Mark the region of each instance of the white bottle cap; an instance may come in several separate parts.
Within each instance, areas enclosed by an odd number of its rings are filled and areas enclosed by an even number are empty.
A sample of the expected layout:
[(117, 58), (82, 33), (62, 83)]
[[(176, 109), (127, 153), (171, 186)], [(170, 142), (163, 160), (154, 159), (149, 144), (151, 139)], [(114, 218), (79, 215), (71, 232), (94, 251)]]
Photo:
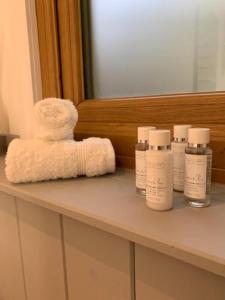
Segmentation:
[(173, 134), (174, 138), (183, 139), (187, 139), (188, 135), (188, 129), (191, 128), (191, 125), (174, 125), (173, 130)]
[(210, 140), (210, 129), (208, 128), (192, 128), (188, 129), (188, 143), (191, 144), (208, 144)]
[(171, 136), (170, 134), (170, 130), (154, 130), (149, 132), (149, 145), (154, 146), (165, 146), (170, 145), (170, 140)]
[(148, 126), (144, 126), (142, 127), (138, 127), (138, 141), (139, 141), (143, 142), (148, 141), (149, 137), (149, 131), (154, 130), (157, 128), (155, 127)]

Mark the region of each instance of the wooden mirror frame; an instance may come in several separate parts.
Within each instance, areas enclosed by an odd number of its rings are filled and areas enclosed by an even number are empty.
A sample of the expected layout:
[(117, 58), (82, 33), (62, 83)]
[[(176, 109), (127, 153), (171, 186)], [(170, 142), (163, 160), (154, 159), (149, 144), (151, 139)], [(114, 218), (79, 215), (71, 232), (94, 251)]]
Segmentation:
[(147, 125), (154, 125), (160, 128), (172, 128), (173, 124), (193, 124), (193, 126), (207, 127), (211, 129), (211, 145), (213, 149), (213, 180), (219, 182), (225, 183), (225, 92), (179, 94), (164, 96), (156, 96), (116, 99), (85, 99), (84, 92), (84, 86), (81, 27), (80, 0), (36, 0), (36, 6), (41, 64), (43, 95), (45, 97), (59, 97), (72, 100), (76, 106), (79, 112), (79, 121), (75, 131), (75, 138), (79, 139), (91, 136), (109, 137), (111, 139), (116, 151), (118, 165), (129, 167), (134, 167), (134, 146), (136, 142), (136, 131), (138, 126)]

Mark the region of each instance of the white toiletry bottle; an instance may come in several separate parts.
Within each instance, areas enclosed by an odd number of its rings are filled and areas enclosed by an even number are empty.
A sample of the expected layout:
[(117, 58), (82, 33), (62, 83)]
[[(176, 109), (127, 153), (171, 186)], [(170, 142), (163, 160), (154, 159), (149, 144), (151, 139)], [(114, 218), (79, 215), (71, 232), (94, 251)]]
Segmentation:
[(185, 161), (185, 149), (187, 146), (188, 129), (191, 128), (191, 125), (174, 125), (173, 130), (173, 138), (174, 138), (171, 144), (171, 148), (173, 153), (173, 189), (176, 191), (183, 192), (184, 190), (184, 181)]
[(185, 198), (188, 204), (193, 207), (205, 207), (210, 205), (210, 197), (211, 179), (212, 157), (212, 150), (208, 146), (210, 139), (210, 130), (207, 128), (190, 128), (188, 131), (188, 145), (185, 151), (185, 179), (184, 192)]
[(146, 193), (146, 150), (148, 150), (148, 146), (149, 132), (151, 130), (155, 130), (155, 127), (148, 127), (144, 126), (146, 127), (138, 127), (138, 143), (136, 144), (135, 151), (135, 156), (136, 176), (136, 189), (138, 193), (145, 195)]
[(146, 155), (147, 167), (146, 190), (146, 202), (147, 206), (154, 210), (162, 211), (171, 209), (173, 205), (173, 157), (172, 150), (170, 150), (170, 130), (156, 130), (149, 132), (149, 149)]

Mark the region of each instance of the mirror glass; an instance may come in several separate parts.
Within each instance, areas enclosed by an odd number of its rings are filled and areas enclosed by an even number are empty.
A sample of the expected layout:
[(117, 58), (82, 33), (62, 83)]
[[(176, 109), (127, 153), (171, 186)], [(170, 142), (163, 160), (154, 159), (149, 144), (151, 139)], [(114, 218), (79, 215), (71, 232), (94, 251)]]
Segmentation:
[(138, 96), (217, 91), (225, 90), (225, 0), (115, 0), (86, 0), (82, 11), (84, 30), (84, 51), (86, 86), (87, 98), (102, 98), (129, 97)]

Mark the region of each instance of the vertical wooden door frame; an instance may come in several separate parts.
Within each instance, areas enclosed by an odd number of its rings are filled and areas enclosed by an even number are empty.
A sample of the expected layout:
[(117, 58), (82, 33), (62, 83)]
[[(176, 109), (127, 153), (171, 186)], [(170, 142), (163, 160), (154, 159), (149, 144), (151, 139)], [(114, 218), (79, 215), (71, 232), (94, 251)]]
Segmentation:
[(84, 90), (81, 23), (80, 0), (36, 0), (38, 26), (42, 72), (43, 88), (44, 96), (56, 96), (71, 99), (77, 107), (79, 114), (79, 121), (75, 131), (76, 138), (80, 139), (89, 136), (108, 136), (112, 141), (116, 152), (118, 164), (130, 167), (134, 167), (134, 146), (136, 139), (136, 130), (138, 126), (147, 125), (154, 125), (160, 128), (171, 128), (174, 123), (181, 124), (190, 123), (196, 126), (202, 126), (211, 128), (212, 145), (214, 153), (213, 166), (213, 176), (214, 180), (225, 183), (225, 92), (199, 93), (169, 95), (163, 96), (135, 97), (131, 97), (116, 99), (85, 99)]
[(42, 84), (42, 92), (44, 98), (49, 97), (62, 97), (61, 69), (60, 66), (59, 40), (58, 35), (58, 25), (57, 6), (57, 2), (54, 0), (35, 0), (38, 32), (39, 46), (41, 68)]

